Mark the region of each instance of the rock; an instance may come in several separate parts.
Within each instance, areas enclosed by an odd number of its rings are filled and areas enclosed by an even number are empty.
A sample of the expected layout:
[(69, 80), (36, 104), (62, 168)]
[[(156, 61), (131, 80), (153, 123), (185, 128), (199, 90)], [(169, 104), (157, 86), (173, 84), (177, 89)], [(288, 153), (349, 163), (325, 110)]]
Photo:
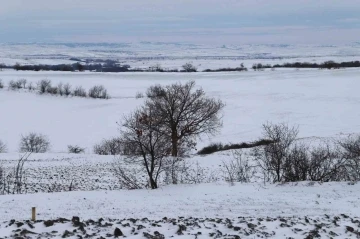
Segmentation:
[(21, 235), (32, 234), (37, 234), (37, 233), (30, 231), (26, 229), (22, 230), (20, 233)]
[(146, 228), (146, 227), (142, 225), (138, 225), (137, 228), (137, 230), (140, 230)]
[(9, 226), (12, 226), (15, 222), (15, 220), (13, 218), (11, 221), (10, 219)]
[(240, 231), (241, 228), (236, 226), (237, 227), (233, 227), (234, 231)]
[(33, 224), (29, 221), (27, 221), (27, 225), (32, 229), (34, 229), (34, 228)]
[(156, 232), (155, 230), (154, 235), (152, 235), (146, 232), (143, 232), (144, 237), (148, 239), (165, 239), (165, 237), (162, 233), (161, 235), (157, 230)]
[(183, 235), (183, 231), (186, 231), (187, 229), (185, 225), (179, 225), (179, 227), (176, 233), (178, 235)]
[(350, 232), (354, 232), (354, 228), (349, 226), (346, 226), (346, 230)]
[(114, 233), (114, 237), (116, 237), (123, 236), (123, 235), (122, 231), (118, 228), (115, 228)]
[(329, 234), (330, 236), (337, 237), (339, 235), (335, 233), (336, 232), (330, 231)]
[(74, 235), (72, 234), (74, 233), (72, 233), (67, 230), (66, 229), (62, 236), (62, 238), (66, 238)]
[(44, 221), (44, 225), (47, 227), (53, 226), (54, 225), (54, 221), (50, 220), (46, 221)]
[(17, 222), (16, 225), (18, 227), (20, 227), (24, 225), (24, 223), (22, 222)]
[(80, 218), (76, 216), (74, 216), (71, 221), (72, 221), (73, 225), (73, 226), (77, 227), (80, 226)]
[(257, 227), (257, 225), (250, 223), (248, 223), (247, 226), (251, 229), (253, 229)]

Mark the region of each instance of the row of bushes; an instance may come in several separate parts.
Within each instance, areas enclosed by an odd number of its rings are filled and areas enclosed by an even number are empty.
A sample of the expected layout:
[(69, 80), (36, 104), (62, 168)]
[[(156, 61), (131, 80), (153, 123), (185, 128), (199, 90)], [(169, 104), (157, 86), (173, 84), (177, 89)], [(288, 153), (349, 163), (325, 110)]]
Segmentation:
[[(110, 96), (104, 86), (98, 85), (91, 87), (88, 92), (81, 86), (78, 86), (73, 89), (69, 83), (64, 84), (60, 82), (57, 86), (53, 86), (50, 80), (40, 80), (35, 86), (30, 82), (28, 83), (26, 79), (22, 79), (15, 81), (13, 80), (9, 81), (8, 88), (11, 90), (28, 89), (26, 90), (32, 91), (37, 90), (41, 94), (46, 94), (65, 96), (87, 97), (99, 99), (109, 99)], [(4, 85), (0, 79), (0, 88), (4, 88)]]
[(275, 143), (271, 140), (263, 139), (248, 143), (245, 143), (245, 142), (238, 144), (228, 144), (224, 145), (221, 143), (213, 143), (208, 146), (205, 147), (198, 151), (199, 156), (200, 155), (204, 155), (211, 154), (216, 152), (229, 150), (240, 149), (255, 148), (253, 147), (261, 146), (270, 145), (268, 144)]
[(339, 63), (334, 61), (326, 61), (322, 63), (297, 62), (291, 63), (276, 64), (272, 66), (269, 64), (263, 64), (259, 63), (253, 64), (252, 69), (256, 71), (257, 70), (262, 70), (268, 68), (306, 68), (327, 69), (332, 69), (347, 68), (360, 67), (360, 61), (356, 61), (342, 62)]
[[(20, 140), (19, 147), (19, 152), (24, 153), (30, 152), (33, 153), (45, 153), (49, 151), (51, 145), (49, 140), (48, 137), (42, 134), (38, 133), (33, 133), (33, 132), (26, 135), (22, 135)], [(77, 145), (68, 145), (68, 152), (77, 154), (85, 152), (85, 148), (83, 148)], [(3, 142), (0, 139), (0, 153), (6, 153), (7, 151), (7, 145)]]

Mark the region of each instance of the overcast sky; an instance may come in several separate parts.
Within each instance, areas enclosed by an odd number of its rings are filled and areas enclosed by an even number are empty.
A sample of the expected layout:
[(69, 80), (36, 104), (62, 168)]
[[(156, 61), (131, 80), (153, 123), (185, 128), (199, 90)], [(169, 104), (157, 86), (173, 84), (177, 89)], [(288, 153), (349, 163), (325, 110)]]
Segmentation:
[(360, 0), (125, 0), (0, 0), (0, 42), (121, 42), (144, 41), (209, 43), (221, 44), (238, 43), (269, 43), (332, 44), (360, 42)]

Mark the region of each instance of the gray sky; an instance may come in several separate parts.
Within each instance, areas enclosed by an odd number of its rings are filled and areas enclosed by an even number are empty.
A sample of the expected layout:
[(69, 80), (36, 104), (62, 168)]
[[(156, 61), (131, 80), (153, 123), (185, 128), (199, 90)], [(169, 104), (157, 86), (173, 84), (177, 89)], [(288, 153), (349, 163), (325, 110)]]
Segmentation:
[(191, 0), (45, 0), (0, 0), (0, 42), (119, 42), (142, 41), (185, 42), (222, 44), (263, 43), (337, 44), (342, 43), (360, 42), (360, 0)]

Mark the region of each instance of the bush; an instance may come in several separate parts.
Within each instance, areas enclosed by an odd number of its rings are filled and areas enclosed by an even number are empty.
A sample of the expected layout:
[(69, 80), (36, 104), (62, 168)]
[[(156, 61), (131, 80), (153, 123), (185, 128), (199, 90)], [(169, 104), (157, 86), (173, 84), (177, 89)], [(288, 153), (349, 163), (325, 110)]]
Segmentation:
[(222, 170), (224, 175), (225, 181), (229, 182), (232, 184), (235, 182), (240, 182), (247, 183), (251, 182), (255, 175), (257, 171), (257, 167), (256, 166), (251, 164), (250, 160), (242, 155), (242, 151), (240, 150), (236, 150), (233, 154), (233, 159), (229, 161), (223, 161), (222, 166)]
[(26, 89), (26, 85), (27, 81), (26, 79), (21, 79), (17, 81), (20, 86), (21, 84), (21, 88)]
[(144, 97), (144, 94), (140, 92), (137, 92), (135, 96), (136, 99), (139, 99)]
[(182, 66), (184, 72), (197, 72), (197, 68), (191, 63), (187, 63)]
[(74, 145), (68, 145), (68, 151), (69, 153), (78, 154), (83, 153), (85, 152), (85, 148), (79, 147), (81, 146), (76, 145), (72, 146)]
[(33, 85), (31, 81), (28, 85), (28, 87), (27, 87), (29, 91), (32, 91), (36, 89)]
[(220, 143), (214, 143), (210, 144), (211, 145), (205, 147), (199, 151), (198, 152), (199, 155), (203, 155), (210, 154), (223, 150), (223, 145)]
[(103, 140), (101, 143), (94, 146), (93, 150), (95, 154), (104, 155), (118, 155), (125, 152), (122, 146), (121, 142), (119, 138), (113, 138), (108, 140)]
[(73, 96), (83, 97), (87, 97), (87, 94), (83, 87), (79, 86), (75, 88), (72, 94), (73, 94)]
[(3, 143), (0, 139), (0, 153), (6, 153), (7, 151), (7, 147), (5, 143)]
[(41, 134), (34, 133), (30, 133), (30, 134), (21, 137), (20, 144), (20, 152), (27, 152), (40, 153), (44, 153), (48, 151), (50, 147), (50, 142), (47, 137)]
[(57, 95), (58, 93), (58, 87), (53, 87), (49, 86), (47, 89), (47, 93), (53, 95)]
[(22, 83), (21, 81), (17, 81), (11, 80), (9, 83), (9, 89), (13, 90), (17, 90), (22, 88)]
[(63, 88), (64, 95), (67, 96), (71, 95), (71, 85), (68, 83), (64, 85)]
[(92, 98), (109, 99), (110, 97), (107, 92), (107, 90), (103, 87), (105, 86), (99, 85), (95, 86), (93, 86), (89, 91), (88, 96)]
[(199, 155), (203, 155), (210, 154), (221, 151), (229, 150), (240, 149), (253, 148), (259, 146), (263, 146), (268, 145), (274, 143), (274, 141), (265, 139), (261, 139), (253, 142), (247, 143), (244, 142), (239, 144), (229, 144), (223, 145), (220, 143), (214, 143), (210, 145), (205, 147), (199, 151), (198, 152)]
[(4, 88), (4, 85), (1, 79), (0, 80), (0, 89)]
[(38, 90), (40, 94), (44, 94), (48, 92), (48, 88), (51, 88), (51, 81), (49, 80), (42, 80), (38, 82), (37, 85)]

